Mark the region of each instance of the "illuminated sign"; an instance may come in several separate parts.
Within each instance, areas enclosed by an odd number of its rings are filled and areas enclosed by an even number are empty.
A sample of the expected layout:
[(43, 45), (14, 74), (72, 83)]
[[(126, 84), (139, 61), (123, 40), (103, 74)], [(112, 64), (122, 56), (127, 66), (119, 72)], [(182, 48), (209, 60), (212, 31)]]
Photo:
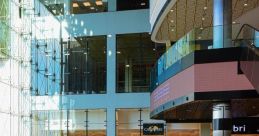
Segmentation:
[(164, 135), (164, 124), (162, 123), (144, 123), (143, 126), (143, 135)]
[(259, 134), (259, 118), (257, 117), (250, 117), (246, 118), (241, 118), (233, 119), (232, 124), (232, 134)]

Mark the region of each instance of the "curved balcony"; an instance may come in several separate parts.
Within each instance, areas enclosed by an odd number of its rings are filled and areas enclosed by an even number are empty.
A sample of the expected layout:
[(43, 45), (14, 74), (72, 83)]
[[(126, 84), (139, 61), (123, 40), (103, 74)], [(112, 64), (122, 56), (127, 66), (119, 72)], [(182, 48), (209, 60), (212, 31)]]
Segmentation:
[[(207, 111), (212, 107), (213, 102), (221, 100), (224, 101), (231, 101), (235, 111), (233, 117), (241, 117), (244, 115), (256, 115), (259, 113), (259, 109), (250, 110), (253, 106), (258, 107), (259, 95), (257, 94), (255, 89), (258, 84), (258, 72), (254, 72), (253, 77), (249, 77), (240, 66), (247, 56), (253, 56), (251, 54), (247, 55), (247, 51), (248, 45), (253, 45), (256, 50), (258, 50), (259, 32), (249, 27), (243, 27), (240, 25), (232, 25), (232, 41), (229, 46), (218, 49), (213, 49), (213, 30), (223, 26), (208, 27), (206, 28), (197, 28), (192, 30), (171, 46), (158, 60), (151, 72), (151, 84), (150, 88), (151, 92), (151, 118), (159, 119), (163, 119), (169, 122), (194, 122), (211, 121), (211, 112)], [(248, 64), (242, 67), (253, 67), (253, 69), (259, 68), (258, 61), (254, 61), (256, 65), (252, 66)], [(240, 107), (239, 104), (247, 108), (245, 109)], [(251, 58), (258, 58), (258, 54)], [(251, 76), (251, 69), (249, 69), (250, 73)]]
[[(172, 41), (176, 41), (185, 35), (190, 31), (198, 27), (207, 27), (212, 25), (213, 19), (213, 0), (190, 0), (184, 1), (186, 0), (150, 0), (150, 20), (152, 33), (151, 37), (153, 41), (158, 42)], [(246, 18), (248, 17), (247, 13), (259, 7), (259, 1), (255, 1), (251, 0), (245, 1), (232, 0), (232, 19), (234, 23), (251, 23), (251, 19), (249, 20)], [(252, 24), (258, 24), (256, 20), (255, 22), (252, 17)], [(246, 1), (246, 6), (243, 5)], [(259, 11), (255, 10), (255, 12), (256, 13)], [(253, 14), (253, 16), (255, 15), (257, 14)]]

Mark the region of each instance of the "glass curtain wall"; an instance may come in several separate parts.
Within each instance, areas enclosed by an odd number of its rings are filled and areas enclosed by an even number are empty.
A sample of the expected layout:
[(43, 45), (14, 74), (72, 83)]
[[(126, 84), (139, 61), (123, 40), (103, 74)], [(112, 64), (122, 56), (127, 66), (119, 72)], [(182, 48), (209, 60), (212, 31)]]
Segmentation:
[(158, 44), (153, 43), (150, 39), (151, 39), (149, 34), (147, 33), (137, 33), (135, 34), (126, 34), (118, 35), (116, 36), (117, 44), (117, 92), (121, 93), (136, 92), (148, 92), (149, 90), (150, 78), (150, 71), (153, 66), (155, 62), (164, 51), (165, 47), (165, 46)]
[(31, 83), (31, 87), (32, 95), (50, 95), (59, 94), (60, 90), (61, 80), (61, 49), (60, 42), (61, 36), (60, 23), (39, 1), (35, 1), (34, 7), (36, 7), (34, 13), (34, 19), (33, 23), (31, 27), (32, 29), (31, 34), (33, 38), (31, 44), (31, 66), (32, 70)]
[[(22, 136), (26, 136), (30, 134), (30, 96), (30, 49), (31, 37), (30, 33), (31, 27), (31, 15), (28, 9), (33, 8), (33, 1), (29, 0), (25, 4), (20, 0), (1, 0), (0, 3), (0, 97), (1, 101), (0, 108), (0, 135), (15, 136), (19, 135)], [(21, 16), (22, 12), (18, 9), (23, 8), (24, 15)]]
[(86, 110), (69, 110), (53, 111), (55, 110), (49, 111), (37, 111), (33, 112), (32, 119), (32, 125), (34, 126), (32, 130), (32, 135), (35, 136), (40, 136), (44, 135), (53, 136), (100, 136), (106, 136), (106, 111), (103, 109), (90, 109)]
[(89, 94), (99, 94), (106, 93), (106, 36), (94, 36), (90, 37), (78, 37), (71, 40), (65, 48), (65, 91), (69, 94), (82, 94), (80, 93)]

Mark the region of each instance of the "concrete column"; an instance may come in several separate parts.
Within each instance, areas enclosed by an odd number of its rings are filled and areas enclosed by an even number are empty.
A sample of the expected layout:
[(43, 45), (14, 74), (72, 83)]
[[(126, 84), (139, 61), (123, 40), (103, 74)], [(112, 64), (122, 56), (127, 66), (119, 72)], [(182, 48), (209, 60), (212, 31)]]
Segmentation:
[(232, 0), (214, 0), (213, 3), (213, 27), (214, 25), (213, 32), (213, 48), (217, 48), (230, 47), (232, 46)]
[(116, 91), (116, 76), (115, 78), (116, 74), (115, 75), (116, 71), (116, 35), (114, 34), (112, 34), (107, 36), (107, 49), (106, 53), (107, 57), (107, 73), (106, 71), (107, 77), (107, 82), (106, 80), (107, 86), (107, 94), (114, 94)]
[(210, 123), (200, 123), (200, 135), (198, 136), (210, 136)]
[(128, 92), (132, 92), (132, 61), (129, 57), (129, 59), (126, 59), (125, 62), (125, 91)]
[(231, 136), (232, 127), (231, 124), (231, 107), (229, 102), (218, 102), (220, 103), (215, 103), (213, 106), (213, 136)]
[(108, 0), (108, 10), (109, 12), (113, 12), (117, 10), (117, 9), (116, 6), (117, 8), (117, 4), (116, 0)]
[(114, 108), (107, 108), (107, 131), (106, 129), (107, 133), (107, 136), (116, 136), (116, 112)]

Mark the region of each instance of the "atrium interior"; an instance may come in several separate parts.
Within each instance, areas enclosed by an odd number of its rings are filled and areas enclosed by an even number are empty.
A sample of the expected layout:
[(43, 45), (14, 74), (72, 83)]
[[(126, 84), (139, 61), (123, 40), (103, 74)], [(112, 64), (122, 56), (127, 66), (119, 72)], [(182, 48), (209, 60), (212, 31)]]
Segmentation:
[(259, 0), (0, 0), (0, 101), (0, 136), (146, 136), (150, 135), (161, 136), (259, 136), (259, 130)]

